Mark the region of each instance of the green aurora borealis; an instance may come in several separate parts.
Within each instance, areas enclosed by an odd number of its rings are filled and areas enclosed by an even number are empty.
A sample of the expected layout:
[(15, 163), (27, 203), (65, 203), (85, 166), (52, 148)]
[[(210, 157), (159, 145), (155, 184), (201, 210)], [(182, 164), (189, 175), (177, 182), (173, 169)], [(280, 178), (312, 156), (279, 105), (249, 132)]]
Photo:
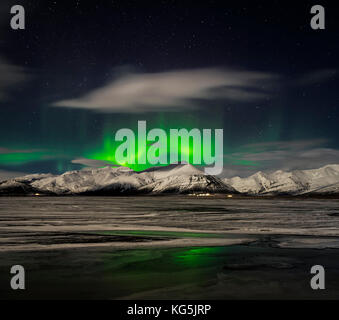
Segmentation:
[[(41, 111), (42, 116), (35, 117), (30, 124), (19, 128), (12, 126), (6, 130), (7, 143), (4, 139), (1, 146), (14, 151), (0, 154), (0, 165), (5, 168), (12, 168), (16, 170), (27, 167), (28, 168), (35, 163), (48, 163), (53, 166), (52, 172), (61, 173), (67, 170), (76, 169), (81, 165), (71, 163), (72, 159), (84, 157), (83, 158), (115, 162), (114, 155), (115, 148), (122, 142), (114, 142), (114, 136), (116, 131), (121, 128), (130, 128), (137, 134), (137, 121), (141, 119), (147, 120), (147, 132), (153, 128), (162, 128), (168, 133), (169, 129), (182, 128), (189, 130), (193, 128), (201, 129), (206, 128), (217, 129), (224, 128), (224, 154), (233, 154), (237, 152), (248, 152), (255, 153), (256, 149), (246, 145), (263, 141), (279, 141), (283, 132), (281, 127), (283, 120), (280, 112), (276, 112), (275, 117), (269, 117), (249, 126), (248, 121), (243, 121), (239, 128), (238, 124), (239, 120), (225, 112), (220, 108), (216, 108), (220, 112), (217, 117), (205, 112), (194, 112), (185, 114), (173, 112), (139, 115), (127, 115), (95, 114), (89, 111), (60, 109), (45, 106)], [(237, 158), (227, 159), (233, 164), (257, 167), (258, 163)], [(135, 170), (142, 170), (147, 168), (151, 165), (136, 165), (129, 165)], [(265, 128), (259, 139), (257, 133), (261, 127)], [(192, 148), (187, 151), (192, 159)], [(6, 124), (2, 123), (1, 129), (5, 128)], [(15, 124), (20, 127), (20, 122)], [(6, 135), (2, 133), (2, 138)]]
[[(55, 170), (59, 173), (77, 166), (70, 162), (72, 159), (81, 157), (94, 160), (111, 161), (116, 164), (114, 156), (115, 150), (122, 142), (117, 142), (114, 140), (115, 132), (122, 128), (129, 128), (135, 131), (137, 139), (137, 126), (138, 116), (133, 117), (135, 120), (128, 119), (122, 120), (123, 116), (120, 116), (118, 122), (113, 115), (96, 115), (95, 128), (91, 119), (93, 115), (89, 112), (83, 111), (56, 110), (52, 108), (51, 111), (46, 113), (46, 117), (52, 113), (58, 113), (59, 117), (52, 114), (53, 120), (52, 125), (47, 128), (43, 122), (40, 128), (41, 133), (36, 140), (31, 143), (23, 143), (3, 144), (4, 148), (8, 148), (8, 153), (0, 154), (0, 164), (3, 166), (9, 166), (18, 167), (38, 161), (55, 161), (56, 166)], [(168, 133), (170, 129), (176, 129), (185, 128), (189, 130), (195, 127), (202, 128), (197, 120), (188, 117), (185, 121), (176, 121), (177, 114), (171, 115), (166, 114), (167, 120), (164, 120), (164, 115), (157, 115), (145, 118), (152, 118), (147, 124), (147, 132), (152, 129), (149, 123), (155, 123), (154, 127), (163, 129)], [(142, 170), (151, 166), (134, 164), (129, 166), (136, 170)], [(79, 112), (84, 114), (80, 118), (82, 123), (80, 125), (78, 116)], [(192, 158), (192, 147), (186, 151)], [(69, 118), (66, 123), (63, 114), (68, 114)], [(147, 150), (153, 142), (147, 142)], [(63, 130), (59, 131), (57, 128), (60, 124)], [(74, 122), (69, 115), (71, 113), (74, 117)], [(138, 151), (136, 142), (136, 155)], [(46, 122), (51, 123), (50, 118)], [(74, 123), (74, 126), (66, 125)], [(92, 131), (90, 135), (87, 131)]]

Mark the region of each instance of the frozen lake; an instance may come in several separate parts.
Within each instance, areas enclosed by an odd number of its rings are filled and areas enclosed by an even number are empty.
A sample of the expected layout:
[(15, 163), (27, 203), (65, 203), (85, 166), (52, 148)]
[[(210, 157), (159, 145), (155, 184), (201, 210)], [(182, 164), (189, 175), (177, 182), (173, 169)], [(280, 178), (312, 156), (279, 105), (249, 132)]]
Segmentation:
[[(266, 235), (274, 237), (277, 241), (276, 245), (284, 247), (333, 248), (339, 247), (339, 200), (237, 199), (181, 197), (174, 196), (140, 197), (0, 197), (0, 251), (9, 250), (31, 250), (89, 246), (125, 246), (132, 247), (156, 245), (180, 246), (185, 245), (214, 245), (239, 243)], [(135, 243), (129, 239), (125, 242), (119, 233), (120, 239), (109, 239), (109, 230), (134, 230), (145, 231), (156, 230), (165, 232), (208, 233), (209, 236), (178, 237), (170, 233), (171, 239), (166, 238), (159, 241), (139, 241)], [(143, 236), (142, 232), (137, 235)]]
[[(214, 299), (237, 298), (339, 298), (339, 200), (274, 199), (245, 199), (209, 198), (182, 196), (128, 197), (38, 197), (0, 197), (0, 297), (18, 297), (8, 288), (9, 269), (11, 265), (18, 264), (24, 265), (28, 273), (29, 290), (25, 290), (24, 297), (29, 298), (41, 297), (46, 298), (102, 298), (106, 299), (145, 298), (181, 299), (208, 298)], [(328, 270), (327, 278), (332, 280), (325, 292), (317, 293), (309, 288), (310, 269), (313, 264), (323, 264)]]

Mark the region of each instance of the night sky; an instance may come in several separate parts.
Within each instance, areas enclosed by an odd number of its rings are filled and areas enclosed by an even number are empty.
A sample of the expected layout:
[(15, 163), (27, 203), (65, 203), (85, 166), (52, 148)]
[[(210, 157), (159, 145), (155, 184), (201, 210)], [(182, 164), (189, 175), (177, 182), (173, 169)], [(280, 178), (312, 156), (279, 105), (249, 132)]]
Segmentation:
[[(322, 1), (208, 1), (196, 2), (174, 1), (62, 1), (36, 0), (16, 1), (0, 0), (0, 179), (25, 173), (46, 172), (57, 173), (89, 166), (101, 166), (111, 161), (116, 146), (113, 140), (116, 130), (123, 128), (136, 129), (138, 120), (147, 120), (147, 128), (199, 128), (224, 129), (224, 176), (246, 176), (260, 170), (286, 170), (316, 168), (328, 164), (339, 163), (339, 40), (339, 5)], [(310, 10), (313, 4), (322, 4), (326, 10), (326, 30), (313, 30), (310, 26)], [(26, 12), (26, 30), (12, 30), (10, 26), (10, 7), (15, 4), (23, 5)]]

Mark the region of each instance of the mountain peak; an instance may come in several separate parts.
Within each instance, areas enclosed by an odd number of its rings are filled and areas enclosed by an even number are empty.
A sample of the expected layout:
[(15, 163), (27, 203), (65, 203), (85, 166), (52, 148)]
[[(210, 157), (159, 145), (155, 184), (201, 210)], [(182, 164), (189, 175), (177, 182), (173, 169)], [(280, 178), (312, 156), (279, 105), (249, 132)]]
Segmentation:
[(187, 163), (180, 163), (176, 164), (171, 164), (167, 166), (162, 166), (152, 167), (147, 169), (141, 172), (151, 172), (156, 174), (173, 175), (204, 175), (204, 173), (200, 170), (191, 164)]

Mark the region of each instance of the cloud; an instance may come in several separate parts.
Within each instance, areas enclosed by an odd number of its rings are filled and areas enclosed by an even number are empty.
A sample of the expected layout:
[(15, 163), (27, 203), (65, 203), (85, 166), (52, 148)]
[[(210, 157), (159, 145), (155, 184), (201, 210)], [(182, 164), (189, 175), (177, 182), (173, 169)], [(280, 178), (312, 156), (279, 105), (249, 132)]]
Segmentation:
[(305, 86), (322, 83), (334, 78), (338, 75), (338, 70), (334, 69), (321, 69), (305, 74), (295, 81), (295, 84), (299, 86)]
[[(250, 150), (225, 155), (225, 160), (223, 176), (230, 177), (237, 175), (243, 177), (253, 174), (258, 171), (269, 171), (280, 170), (289, 171), (294, 170), (313, 169), (321, 167), (328, 164), (339, 164), (339, 150), (330, 148), (324, 147), (327, 141), (322, 139), (316, 139), (314, 140), (280, 141), (274, 142), (253, 144), (244, 146), (241, 149)], [(241, 165), (242, 162), (246, 165)]]
[(285, 149), (292, 150), (290, 149), (296, 150), (308, 148), (323, 145), (327, 143), (329, 141), (326, 139), (322, 139), (318, 138), (320, 139), (303, 140), (283, 141), (276, 141), (268, 142), (256, 143), (244, 145), (240, 148), (245, 149), (250, 148), (261, 151), (263, 150), (272, 149)]
[(27, 175), (28, 173), (12, 171), (0, 170), (0, 182), (3, 181), (14, 178)]
[(262, 99), (272, 95), (278, 78), (276, 75), (267, 73), (216, 68), (181, 70), (156, 73), (133, 73), (123, 74), (115, 80), (107, 84), (103, 87), (94, 90), (81, 97), (57, 102), (51, 105), (58, 107), (65, 107), (91, 109), (103, 112), (147, 112), (163, 110), (182, 110), (182, 108), (194, 108), (200, 105), (198, 101), (204, 100), (227, 99), (235, 101), (254, 101)]
[(7, 100), (9, 97), (9, 90), (16, 85), (23, 82), (24, 81), (29, 77), (26, 72), (25, 68), (11, 64), (4, 59), (4, 58), (0, 56), (0, 101)]
[(111, 166), (116, 165), (115, 163), (108, 161), (97, 160), (84, 158), (78, 158), (71, 161), (71, 162), (75, 164), (80, 164), (91, 167), (96, 167)]
[[(2, 55), (0, 55), (0, 102), (8, 100), (10, 97), (10, 90), (14, 88), (18, 84), (24, 82), (31, 76), (27, 73), (27, 69), (20, 66), (15, 65), (11, 63)], [(11, 7), (17, 3), (11, 0), (0, 0), (0, 29), (5, 32), (6, 28), (11, 31), (9, 24), (11, 15), (10, 16), (10, 11)], [(0, 39), (1, 46), (5, 45), (5, 42), (1, 43), (4, 35), (2, 31)]]
[(260, 170), (256, 167), (243, 165), (229, 164), (224, 164), (223, 168), (223, 172), (217, 177), (222, 178), (232, 178), (236, 176), (245, 177), (247, 177), (255, 173)]
[(0, 147), (0, 154), (5, 154), (22, 153), (31, 153), (44, 151), (41, 149), (11, 149)]

